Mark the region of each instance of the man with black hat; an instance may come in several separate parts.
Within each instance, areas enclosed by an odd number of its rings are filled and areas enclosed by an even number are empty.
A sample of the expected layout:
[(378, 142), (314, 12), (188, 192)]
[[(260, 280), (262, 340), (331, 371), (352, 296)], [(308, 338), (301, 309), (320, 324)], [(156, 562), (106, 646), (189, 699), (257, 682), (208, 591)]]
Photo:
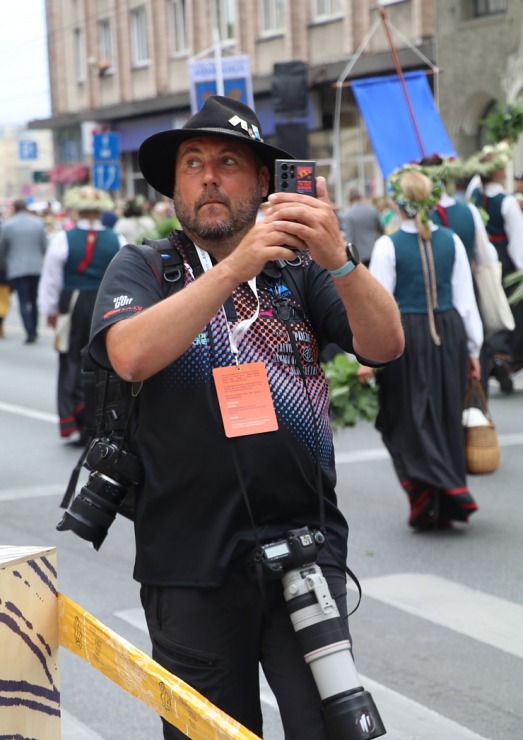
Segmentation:
[[(320, 698), (287, 613), (280, 580), (266, 581), (255, 571), (262, 545), (285, 537), (288, 531), (305, 526), (324, 532), (326, 541), (318, 560), (343, 617), (347, 617), (345, 574), (348, 526), (336, 502), (332, 439), (328, 419), (328, 388), (318, 361), (321, 346), (332, 341), (376, 365), (391, 361), (403, 351), (403, 334), (395, 302), (345, 245), (322, 178), (317, 178), (317, 197), (273, 192), (274, 160), (292, 156), (264, 142), (258, 120), (251, 108), (226, 97), (212, 96), (183, 128), (151, 135), (140, 147), (139, 160), (143, 176), (159, 193), (172, 198), (182, 231), (169, 236), (183, 258), (184, 288), (163, 299), (162, 282), (134, 246), (125, 246), (117, 255), (102, 281), (93, 320), (90, 349), (94, 361), (113, 369), (128, 382), (142, 381), (132, 436), (133, 448), (145, 467), (145, 480), (137, 495), (135, 511), (136, 557), (134, 576), (139, 582), (155, 659), (257, 735), (262, 735), (258, 669), (260, 662), (278, 701), (287, 738), (325, 740)], [(183, 733), (164, 720), (164, 738), (184, 738)], [(303, 300), (298, 300), (288, 277), (292, 270)], [(260, 204), (269, 195), (264, 218), (256, 220)]]

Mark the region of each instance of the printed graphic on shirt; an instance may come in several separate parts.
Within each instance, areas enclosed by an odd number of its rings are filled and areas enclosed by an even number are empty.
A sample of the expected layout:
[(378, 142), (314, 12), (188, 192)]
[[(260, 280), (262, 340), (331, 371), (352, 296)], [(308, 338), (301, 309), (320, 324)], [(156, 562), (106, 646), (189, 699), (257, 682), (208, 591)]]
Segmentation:
[[(266, 368), (272, 396), (280, 428), (288, 430), (307, 450), (316, 454), (315, 427), (318, 434), (321, 462), (327, 469), (332, 451), (332, 438), (328, 418), (328, 387), (319, 363), (319, 346), (311, 325), (285, 286), (278, 286), (280, 290), (272, 291), (265, 287), (257, 288), (260, 307), (259, 317), (250, 327), (239, 343), (239, 363), (263, 362)], [(206, 328), (198, 336), (180, 359), (161, 373), (165, 389), (182, 388), (189, 394), (192, 389), (203, 384), (213, 386), (212, 369), (233, 364), (229, 333), (238, 321), (252, 317), (258, 307), (252, 290), (244, 283), (233, 293), (235, 320), (230, 319), (229, 328), (223, 311), (219, 311)], [(296, 348), (295, 352), (286, 324), (279, 317), (278, 299), (283, 299), (292, 305), (290, 326)], [(306, 389), (300, 370), (300, 365), (307, 384)], [(314, 415), (314, 425), (310, 422)]]
[(123, 306), (130, 305), (133, 301), (133, 299), (126, 295), (122, 295), (113, 299), (113, 301), (115, 309), (119, 308)]
[(113, 298), (112, 300), (114, 308), (104, 313), (103, 318), (106, 319), (115, 315), (125, 312), (130, 311), (134, 312), (141, 311), (143, 307), (141, 306), (132, 305), (134, 300), (135, 299), (127, 295), (120, 295)]

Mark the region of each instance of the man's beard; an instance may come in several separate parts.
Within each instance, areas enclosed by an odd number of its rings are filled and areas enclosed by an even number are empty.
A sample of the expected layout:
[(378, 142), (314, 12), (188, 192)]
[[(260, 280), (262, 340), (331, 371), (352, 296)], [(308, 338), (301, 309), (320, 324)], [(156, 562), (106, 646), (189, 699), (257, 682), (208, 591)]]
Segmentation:
[[(256, 182), (240, 201), (233, 205), (228, 197), (221, 193), (215, 188), (210, 189), (201, 195), (194, 204), (184, 200), (177, 187), (175, 189), (173, 199), (176, 217), (184, 230), (197, 239), (208, 241), (218, 241), (231, 238), (246, 231), (255, 221), (262, 199), (260, 188)], [(200, 207), (210, 200), (218, 201), (223, 204), (225, 213), (223, 217), (211, 223), (199, 215)]]

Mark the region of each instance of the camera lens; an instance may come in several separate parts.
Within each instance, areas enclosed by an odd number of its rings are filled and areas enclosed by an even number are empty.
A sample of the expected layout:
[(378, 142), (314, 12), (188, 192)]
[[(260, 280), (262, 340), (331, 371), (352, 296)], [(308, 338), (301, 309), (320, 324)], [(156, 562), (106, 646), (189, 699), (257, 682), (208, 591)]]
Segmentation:
[(302, 648), (305, 660), (311, 669), (321, 699), (323, 715), (329, 740), (370, 740), (386, 733), (383, 723), (370, 693), (364, 690), (352, 659), (348, 630), (341, 618), (337, 607), (329, 592), (327, 583), (318, 565), (309, 566), (289, 571), (283, 575), (284, 595), (292, 624)]
[(87, 483), (76, 497), (56, 527), (58, 531), (70, 530), (83, 539), (92, 543), (96, 550), (100, 548), (127, 492), (127, 488), (97, 472), (93, 472), (90, 476)]

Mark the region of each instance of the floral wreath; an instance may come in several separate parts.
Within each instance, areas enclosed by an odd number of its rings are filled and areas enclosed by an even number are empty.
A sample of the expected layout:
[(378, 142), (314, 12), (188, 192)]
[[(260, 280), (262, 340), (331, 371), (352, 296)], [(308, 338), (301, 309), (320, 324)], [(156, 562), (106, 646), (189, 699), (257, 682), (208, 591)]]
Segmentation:
[[(429, 176), (421, 165), (414, 163), (410, 163), (394, 170), (389, 176), (387, 183), (389, 189), (394, 200), (407, 214), (410, 218), (414, 218), (418, 211), (423, 222), (428, 225), (429, 222), (428, 211), (436, 207), (439, 201), (444, 188), (444, 184), (442, 180)], [(403, 174), (409, 172), (418, 172), (425, 175), (431, 179), (432, 185), (432, 191), (426, 198), (416, 201), (409, 199), (401, 189), (400, 184), (400, 180)]]
[(467, 161), (464, 166), (465, 174), (470, 177), (476, 174), (482, 177), (489, 177), (492, 173), (497, 171), (506, 167), (512, 156), (512, 150), (510, 144), (505, 141), (502, 141), (495, 144), (484, 146), (482, 150), (471, 157)]
[(434, 156), (438, 156), (441, 161), (440, 163), (429, 164), (425, 163), (421, 165), (423, 173), (427, 175), (433, 182), (437, 186), (440, 180), (443, 184), (451, 182), (463, 176), (464, 165), (462, 161), (459, 157), (450, 156), (446, 157), (439, 157), (439, 155)]

